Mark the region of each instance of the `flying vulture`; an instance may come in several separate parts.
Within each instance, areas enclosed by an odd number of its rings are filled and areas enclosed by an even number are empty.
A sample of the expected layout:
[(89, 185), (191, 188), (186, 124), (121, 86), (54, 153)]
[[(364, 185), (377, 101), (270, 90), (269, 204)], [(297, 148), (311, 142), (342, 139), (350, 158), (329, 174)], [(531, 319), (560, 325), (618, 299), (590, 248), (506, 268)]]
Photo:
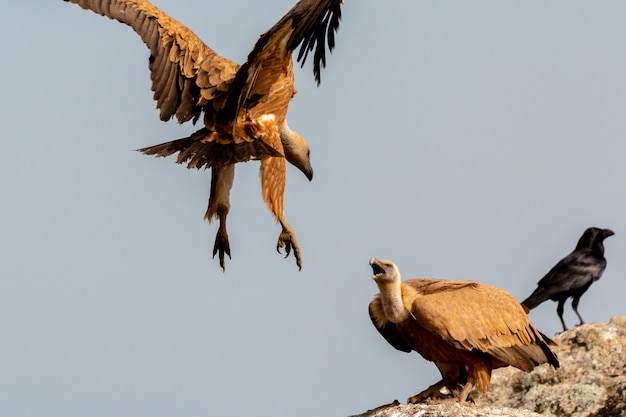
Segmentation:
[(460, 403), (465, 403), (474, 386), (484, 393), (488, 390), (492, 369), (511, 365), (528, 372), (539, 364), (549, 363), (555, 367), (560, 366), (557, 358), (548, 346), (555, 343), (535, 329), (520, 304), (512, 295), (501, 289), (471, 281), (458, 281), (438, 279), (413, 279), (401, 282), (399, 269), (393, 262), (372, 258), (369, 263), (373, 270), (373, 278), (380, 291), (369, 304), (370, 318), (378, 331), (396, 349), (406, 352), (416, 351), (426, 359), (434, 362), (442, 376), (442, 380), (407, 400), (413, 404), (430, 399), (436, 401), (447, 397), (440, 391), (444, 388), (455, 395)]
[(146, 0), (65, 0), (130, 26), (139, 35), (150, 51), (149, 66), (154, 94), (163, 122), (175, 117), (181, 123), (201, 119), (204, 126), (188, 137), (141, 149), (142, 153), (163, 157), (178, 153), (177, 163), (186, 163), (188, 168), (210, 168), (212, 176), (210, 198), (205, 217), (208, 222), (215, 218), (220, 219), (212, 255), (219, 254), (220, 266), (225, 269), (225, 254), (230, 257), (230, 248), (226, 225), (230, 204), (229, 197), (234, 178), (234, 163), (260, 159), (260, 173), (263, 199), (282, 228), (277, 245), (278, 253), (284, 247), (287, 256), (293, 251), (298, 267), (302, 266), (300, 250), (294, 231), (285, 219), (283, 206), (286, 177), (285, 159), (299, 169), (311, 181), (313, 174), (309, 158), (309, 146), (302, 136), (289, 128), (286, 118), (289, 102), (295, 93), (292, 66), (292, 52), (300, 46), (296, 60), (304, 64), (308, 54), (312, 52), (314, 77), (319, 85), (321, 69), (326, 65), (326, 45), (332, 51), (340, 21), (342, 0), (301, 0), (257, 41), (244, 64), (240, 65), (219, 55), (205, 44), (187, 27), (169, 16)]
[(563, 318), (564, 302), (572, 296), (572, 307), (580, 321), (580, 325), (585, 323), (577, 309), (580, 298), (594, 282), (600, 279), (606, 267), (607, 262), (604, 256), (604, 249), (603, 240), (615, 234), (612, 230), (590, 227), (581, 236), (574, 250), (559, 262), (538, 282), (538, 286), (532, 294), (521, 303), (529, 309), (534, 308), (548, 299), (558, 302), (557, 311), (564, 331), (568, 330)]

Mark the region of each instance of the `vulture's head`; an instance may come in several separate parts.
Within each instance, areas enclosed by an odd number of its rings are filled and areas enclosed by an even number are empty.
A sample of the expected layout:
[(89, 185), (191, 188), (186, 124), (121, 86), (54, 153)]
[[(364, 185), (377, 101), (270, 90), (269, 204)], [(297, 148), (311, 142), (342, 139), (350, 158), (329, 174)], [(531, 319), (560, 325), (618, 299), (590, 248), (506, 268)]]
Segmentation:
[(310, 151), (309, 146), (304, 137), (297, 132), (290, 129), (285, 120), (280, 131), (280, 136), (284, 151), (286, 160), (296, 167), (311, 181), (313, 177), (313, 170), (310, 161)]
[(400, 273), (398, 268), (393, 262), (386, 260), (379, 260), (375, 258), (371, 258), (369, 263), (372, 268), (373, 272), (373, 276), (372, 277), (377, 284), (394, 283), (400, 282)]

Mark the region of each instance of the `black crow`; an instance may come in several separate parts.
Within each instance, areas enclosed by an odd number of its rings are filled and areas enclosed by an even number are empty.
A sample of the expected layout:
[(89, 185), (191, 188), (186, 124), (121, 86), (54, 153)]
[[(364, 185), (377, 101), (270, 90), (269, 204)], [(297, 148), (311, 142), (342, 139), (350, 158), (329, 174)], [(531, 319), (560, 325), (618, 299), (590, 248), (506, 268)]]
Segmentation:
[(604, 256), (604, 239), (615, 234), (612, 230), (590, 227), (581, 236), (575, 249), (552, 268), (538, 283), (538, 287), (522, 304), (528, 308), (532, 309), (548, 299), (558, 301), (557, 312), (561, 321), (564, 331), (568, 330), (563, 317), (563, 310), (565, 301), (572, 296), (572, 308), (580, 320), (580, 325), (585, 323), (577, 309), (580, 298), (595, 280), (596, 281), (600, 278), (606, 267), (606, 260)]

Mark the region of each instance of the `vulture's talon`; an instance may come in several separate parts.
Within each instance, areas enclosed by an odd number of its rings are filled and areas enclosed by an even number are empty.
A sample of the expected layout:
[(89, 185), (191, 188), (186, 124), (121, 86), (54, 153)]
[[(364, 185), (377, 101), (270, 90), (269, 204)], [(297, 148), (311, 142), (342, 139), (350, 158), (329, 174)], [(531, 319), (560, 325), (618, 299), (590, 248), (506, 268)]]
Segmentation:
[(279, 236), (276, 248), (278, 253), (282, 253), (280, 248), (285, 248), (285, 259), (289, 256), (293, 250), (294, 257), (296, 258), (296, 263), (301, 271), (302, 265), (302, 260), (300, 254), (300, 249), (298, 244), (295, 238), (295, 234), (290, 230), (284, 227), (283, 230)]
[(228, 255), (229, 259), (232, 259), (231, 256), (228, 235), (225, 231), (220, 230), (216, 235), (216, 237), (212, 253), (214, 258), (216, 254), (219, 254), (220, 266), (225, 272), (225, 254)]
[(285, 257), (286, 259), (289, 255), (291, 251), (291, 244), (283, 238), (283, 233), (281, 233), (278, 240), (276, 248), (278, 253), (282, 255), (281, 248), (285, 247)]

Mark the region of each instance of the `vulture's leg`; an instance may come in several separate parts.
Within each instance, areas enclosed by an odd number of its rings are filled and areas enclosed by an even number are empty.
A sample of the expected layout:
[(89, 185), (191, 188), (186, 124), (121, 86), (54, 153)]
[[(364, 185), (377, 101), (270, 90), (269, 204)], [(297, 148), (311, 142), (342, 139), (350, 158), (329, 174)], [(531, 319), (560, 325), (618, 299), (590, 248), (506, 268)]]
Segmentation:
[(580, 296), (575, 296), (573, 299), (572, 304), (571, 304), (574, 311), (578, 317), (580, 321), (579, 325), (585, 324), (584, 320), (583, 319), (579, 313), (577, 307), (578, 309), (579, 299), (580, 301)]
[(457, 398), (460, 405), (468, 405), (467, 398), (474, 388), (478, 388), (483, 394), (487, 392), (489, 387), (492, 369), (492, 357), (489, 355), (472, 353), (473, 359), (466, 362), (467, 372), (467, 382), (464, 384), (460, 384), (461, 388)]
[(230, 249), (228, 236), (226, 228), (226, 218), (229, 210), (223, 210), (223, 205), (218, 208), (217, 216), (218, 215), (220, 222), (216, 236), (214, 245), (212, 253), (213, 258), (219, 253), (220, 266), (225, 272), (225, 259), (224, 254), (228, 255), (229, 259), (231, 259)]
[(467, 404), (467, 398), (470, 393), (474, 387), (475, 384), (469, 381), (463, 386), (463, 387), (460, 392), (458, 397), (459, 401), (460, 404), (465, 405)]
[(226, 219), (230, 208), (229, 195), (233, 184), (235, 165), (231, 164), (221, 168), (212, 167), (211, 190), (208, 207), (204, 218), (210, 223), (214, 217), (218, 217), (220, 223), (217, 232), (213, 249), (213, 257), (217, 254), (219, 255), (220, 265), (225, 271), (225, 253), (230, 258), (231, 256), (228, 236), (226, 228)]
[(558, 300), (557, 311), (557, 313), (561, 321), (563, 327), (563, 331), (567, 331), (568, 329), (564, 320), (563, 317), (564, 308), (565, 298)]
[(453, 363), (434, 362), (446, 383), (445, 386), (450, 393), (452, 397), (457, 396), (459, 391), (464, 387), (468, 380), (467, 370), (464, 365)]
[(285, 158), (277, 157), (262, 158), (261, 165), (261, 174), (262, 192), (263, 198), (269, 208), (275, 216), (276, 221), (280, 222), (282, 229), (277, 242), (277, 250), (280, 254), (280, 248), (285, 248), (286, 257), (288, 257), (292, 250), (298, 266), (301, 270), (302, 264), (299, 246), (296, 239), (295, 233), (284, 217), (284, 194), (286, 178), (286, 171)]

